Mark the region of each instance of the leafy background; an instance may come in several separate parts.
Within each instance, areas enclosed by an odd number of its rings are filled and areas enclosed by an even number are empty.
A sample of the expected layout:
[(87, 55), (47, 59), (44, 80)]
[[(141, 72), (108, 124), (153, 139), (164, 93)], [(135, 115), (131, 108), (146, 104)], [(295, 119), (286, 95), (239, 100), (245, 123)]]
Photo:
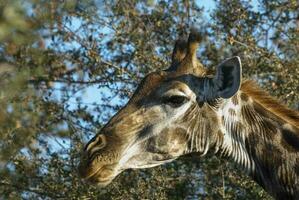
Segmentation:
[(125, 104), (141, 79), (148, 72), (168, 67), (175, 38), (186, 36), (191, 26), (196, 26), (204, 33), (205, 37), (198, 52), (199, 59), (210, 69), (229, 56), (239, 55), (243, 61), (244, 77), (256, 80), (259, 84), (282, 102), (298, 111), (299, 71), (298, 65), (299, 31), (298, 1), (294, 0), (278, 0), (274, 1), (262, 0), (247, 1), (235, 0), (210, 1), (198, 0), (149, 0), (145, 1), (135, 0), (83, 0), (0, 0), (0, 184), (0, 199), (238, 199), (272, 199), (266, 193), (230, 161), (222, 160), (211, 155), (201, 158), (196, 155), (186, 156), (172, 163), (151, 169), (124, 172), (110, 185), (103, 189), (88, 185), (79, 179), (76, 168), (80, 152), (83, 146), (120, 107)]

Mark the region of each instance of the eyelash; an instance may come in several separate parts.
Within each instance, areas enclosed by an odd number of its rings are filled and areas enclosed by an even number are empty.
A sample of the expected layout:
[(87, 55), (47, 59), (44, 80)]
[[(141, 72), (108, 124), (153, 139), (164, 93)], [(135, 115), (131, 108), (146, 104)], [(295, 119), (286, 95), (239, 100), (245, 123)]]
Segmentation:
[(174, 95), (173, 96), (167, 97), (164, 98), (163, 103), (170, 105), (173, 107), (178, 107), (184, 104), (184, 103), (189, 99), (184, 96)]

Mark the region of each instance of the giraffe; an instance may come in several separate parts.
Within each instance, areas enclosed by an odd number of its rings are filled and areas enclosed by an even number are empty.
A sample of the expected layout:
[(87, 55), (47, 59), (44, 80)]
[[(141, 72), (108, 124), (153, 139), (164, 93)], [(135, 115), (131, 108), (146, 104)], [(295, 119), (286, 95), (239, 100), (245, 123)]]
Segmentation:
[(180, 156), (194, 152), (204, 156), (208, 151), (231, 159), (239, 165), (259, 184), (271, 195), (276, 199), (299, 199), (299, 113), (280, 104), (256, 85), (253, 81), (247, 80), (242, 81), (242, 72), (241, 61), (239, 57), (233, 57), (224, 61), (217, 66), (216, 75), (212, 75), (207, 71), (196, 57), (196, 53), (201, 37), (197, 31), (191, 31), (187, 40), (177, 40), (172, 55), (172, 62), (170, 67), (163, 71), (152, 72), (145, 77), (127, 104), (115, 115), (109, 121), (98, 134), (89, 141), (83, 150), (81, 160), (78, 168), (80, 176), (89, 182), (102, 186), (106, 186), (119, 174), (126, 169), (133, 168), (147, 168), (157, 166), (174, 160)]

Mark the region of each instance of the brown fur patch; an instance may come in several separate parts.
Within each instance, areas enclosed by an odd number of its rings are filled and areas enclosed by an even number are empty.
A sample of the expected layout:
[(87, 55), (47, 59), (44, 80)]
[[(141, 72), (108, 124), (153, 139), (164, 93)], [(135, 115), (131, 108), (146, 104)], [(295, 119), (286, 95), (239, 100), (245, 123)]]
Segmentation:
[(211, 122), (211, 124), (218, 124), (218, 117), (213, 115), (211, 115), (210, 114), (209, 119)]
[(279, 133), (279, 132), (274, 123), (271, 121), (267, 119), (265, 119), (262, 123), (261, 121), (261, 125), (264, 131), (265, 132), (268, 134), (263, 135), (267, 138), (271, 140), (274, 140), (276, 134)]
[(241, 109), (242, 116), (244, 121), (248, 123), (250, 127), (251, 126), (256, 127), (255, 124), (256, 126), (256, 120), (254, 110), (252, 109), (253, 108), (247, 105), (244, 106), (242, 106)]
[(228, 111), (231, 116), (235, 116), (236, 114), (235, 109), (234, 111), (231, 107)]
[(239, 96), (235, 95), (231, 98), (233, 104), (236, 105), (238, 105), (239, 101), (238, 103), (238, 97)]
[(285, 120), (280, 118), (274, 114), (270, 112), (265, 108), (261, 105), (257, 103), (253, 103), (253, 106), (254, 110), (262, 116), (266, 118), (268, 118), (278, 123), (279, 126), (281, 126), (285, 123), (287, 122)]
[(242, 101), (247, 102), (248, 101), (248, 97), (245, 93), (241, 93), (240, 97)]
[(258, 103), (265, 108), (265, 109), (294, 126), (298, 128), (299, 128), (299, 113), (296, 111), (289, 109), (285, 106), (281, 104), (264, 91), (257, 86), (253, 81), (246, 81), (242, 83), (241, 87), (241, 91), (243, 92), (250, 97), (251, 97), (255, 100), (254, 101)]
[(135, 102), (142, 98), (142, 97), (150, 95), (152, 91), (160, 85), (165, 80), (166, 76), (166, 74), (154, 72), (149, 74), (142, 80), (130, 101), (133, 102)]
[(234, 133), (236, 137), (240, 137), (240, 134), (243, 128), (243, 126), (241, 122), (235, 122), (234, 126), (232, 128), (233, 135)]
[(299, 137), (293, 132), (287, 129), (283, 129), (282, 132), (282, 137), (284, 141), (284, 142), (282, 141), (283, 146), (289, 151), (295, 152), (299, 152)]

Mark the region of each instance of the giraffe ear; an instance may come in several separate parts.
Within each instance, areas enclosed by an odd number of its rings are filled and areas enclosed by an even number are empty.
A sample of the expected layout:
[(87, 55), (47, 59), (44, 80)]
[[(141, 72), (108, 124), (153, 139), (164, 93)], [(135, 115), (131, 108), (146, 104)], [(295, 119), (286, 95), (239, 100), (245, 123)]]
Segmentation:
[(216, 75), (214, 79), (214, 83), (218, 86), (217, 88), (218, 96), (222, 97), (223, 98), (229, 98), (231, 97), (239, 90), (241, 82), (241, 62), (240, 58), (236, 56), (228, 59), (223, 62), (219, 65), (218, 64)]

